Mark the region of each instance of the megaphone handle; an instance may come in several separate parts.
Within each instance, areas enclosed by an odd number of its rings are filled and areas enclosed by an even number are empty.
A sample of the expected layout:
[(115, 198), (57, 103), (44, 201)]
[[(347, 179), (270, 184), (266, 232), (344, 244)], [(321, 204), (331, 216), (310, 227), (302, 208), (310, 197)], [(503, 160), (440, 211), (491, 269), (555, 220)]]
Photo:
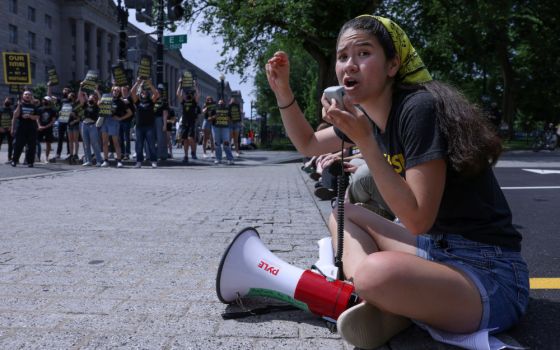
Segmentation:
[(344, 278), (342, 257), (343, 253), (344, 229), (344, 199), (346, 188), (346, 177), (344, 171), (344, 140), (342, 140), (341, 151), (341, 163), (340, 161), (341, 171), (338, 177), (337, 200), (337, 245), (337, 250), (336, 255), (334, 261), (335, 265), (338, 269), (338, 274), (337, 278), (341, 280)]

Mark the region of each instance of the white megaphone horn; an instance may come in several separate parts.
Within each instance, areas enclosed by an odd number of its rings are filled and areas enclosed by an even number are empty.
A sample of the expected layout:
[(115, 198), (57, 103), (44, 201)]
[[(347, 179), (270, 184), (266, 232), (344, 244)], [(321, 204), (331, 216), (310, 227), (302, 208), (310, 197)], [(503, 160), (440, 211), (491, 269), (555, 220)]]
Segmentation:
[(275, 298), (322, 317), (336, 320), (340, 314), (348, 308), (358, 303), (359, 299), (355, 293), (353, 285), (344, 281), (330, 279), (311, 270), (304, 270), (291, 265), (278, 258), (264, 246), (257, 231), (250, 227), (242, 230), (232, 241), (222, 256), (216, 279), (216, 289), (219, 300), (228, 304), (233, 302), (242, 297), (250, 297), (259, 296)]

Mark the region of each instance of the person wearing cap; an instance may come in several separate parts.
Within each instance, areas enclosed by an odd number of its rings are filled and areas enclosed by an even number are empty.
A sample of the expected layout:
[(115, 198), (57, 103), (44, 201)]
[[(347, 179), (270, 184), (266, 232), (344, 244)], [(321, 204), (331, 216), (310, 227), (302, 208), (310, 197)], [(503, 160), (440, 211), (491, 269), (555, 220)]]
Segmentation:
[(500, 139), (481, 111), (452, 86), (434, 80), (403, 30), (392, 20), (378, 16), (364, 15), (346, 22), (340, 30), (336, 48), (335, 74), (344, 91), (342, 103), (322, 97), (323, 119), (334, 126), (315, 133), (299, 108), (290, 85), (290, 60), (285, 52), (276, 52), (266, 65), (267, 79), (277, 101), (283, 123), (291, 140), (298, 150), (307, 156), (336, 151), (343, 144), (355, 144), (360, 150), (381, 196), (397, 219), (390, 221), (371, 211), (353, 204), (344, 204), (344, 225), (338, 226), (335, 211), (328, 222), (335, 246), (339, 227), (343, 227), (342, 275), (353, 284), (362, 302), (347, 309), (337, 318), (337, 329), (342, 338), (358, 348), (371, 349), (379, 347), (408, 326), (412, 320), (440, 341), (462, 340), (462, 345), (484, 342), (479, 348), (487, 348), (498, 340), (490, 334), (504, 331), (515, 325), (525, 313), (529, 299), (529, 282), (527, 265), (520, 253), (522, 236), (512, 223), (512, 213), (492, 169), (502, 150)]
[(40, 160), (40, 143), (45, 141), (45, 163), (48, 163), (51, 149), (51, 144), (54, 140), (53, 131), (53, 126), (55, 122), (57, 117), (57, 113), (53, 106), (51, 97), (45, 96), (42, 101), (42, 105), (37, 109), (39, 115), (39, 119), (37, 120), (38, 130), (37, 146), (38, 150), (37, 156)]

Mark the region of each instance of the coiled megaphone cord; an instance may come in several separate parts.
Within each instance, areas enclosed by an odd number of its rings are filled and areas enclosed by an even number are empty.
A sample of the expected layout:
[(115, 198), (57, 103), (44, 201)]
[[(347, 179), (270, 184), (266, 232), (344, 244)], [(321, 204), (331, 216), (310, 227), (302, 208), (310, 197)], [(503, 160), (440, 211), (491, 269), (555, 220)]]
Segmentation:
[(343, 255), (344, 235), (344, 200), (346, 188), (346, 176), (344, 172), (344, 141), (342, 139), (341, 150), (340, 173), (337, 180), (338, 184), (337, 185), (337, 250), (334, 263), (337, 268), (338, 274), (337, 278), (340, 280), (344, 279), (342, 256)]

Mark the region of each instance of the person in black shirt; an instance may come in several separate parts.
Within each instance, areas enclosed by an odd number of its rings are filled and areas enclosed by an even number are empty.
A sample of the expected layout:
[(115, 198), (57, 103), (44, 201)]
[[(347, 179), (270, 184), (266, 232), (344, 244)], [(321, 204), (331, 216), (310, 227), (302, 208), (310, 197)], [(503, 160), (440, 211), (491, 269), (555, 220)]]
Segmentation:
[(37, 135), (37, 122), (39, 118), (38, 108), (32, 103), (33, 101), (32, 93), (27, 90), (23, 92), (22, 99), (18, 104), (14, 112), (14, 116), (12, 122), (12, 136), (15, 136), (15, 147), (11, 164), (14, 168), (18, 164), (20, 156), (25, 145), (27, 147), (26, 152), (26, 159), (28, 167), (33, 167), (35, 158)]
[[(41, 141), (45, 141), (45, 163), (48, 163), (50, 151), (51, 151), (51, 144), (54, 140), (53, 133), (53, 127), (55, 120), (56, 122), (57, 114), (53, 107), (51, 98), (48, 96), (44, 96), (42, 106), (38, 108), (39, 117), (38, 124), (38, 136), (37, 145), (39, 146)], [(40, 158), (40, 147), (38, 147), (39, 151), (37, 155)]]
[[(322, 98), (324, 120), (334, 126), (315, 133), (299, 108), (289, 83), (289, 59), (285, 52), (277, 52), (266, 64), (267, 79), (275, 95), (287, 133), (298, 150), (308, 156), (334, 151), (340, 148), (341, 140), (359, 147), (382, 198), (397, 218), (397, 222), (390, 221), (368, 210), (352, 204), (345, 204), (342, 275), (352, 280), (356, 291), (363, 302), (346, 310), (337, 319), (337, 329), (343, 339), (360, 348), (377, 348), (409, 325), (408, 319), (413, 319), (447, 340), (449, 333), (460, 333), (463, 339), (469, 333), (485, 330), (495, 333), (511, 328), (525, 312), (529, 298), (529, 282), (527, 265), (521, 255), (521, 234), (514, 228), (510, 209), (492, 170), (501, 152), (500, 139), (479, 109), (449, 85), (434, 81), (403, 30), (393, 21), (379, 16), (363, 15), (347, 22), (340, 31), (336, 49), (336, 75), (344, 90), (343, 104)], [(331, 216), (329, 226), (332, 236), (337, 238), (336, 216)]]
[(13, 114), (12, 103), (11, 99), (7, 97), (4, 101), (4, 105), (0, 112), (0, 149), (3, 142), (4, 137), (6, 137), (8, 145), (8, 157), (7, 161), (11, 162), (13, 151), (13, 139), (11, 131)]
[[(58, 134), (57, 143), (56, 158), (51, 159), (54, 161), (61, 158), (62, 149), (64, 141), (66, 142), (67, 153), (69, 157), (71, 155), (70, 148), (70, 144), (68, 141), (68, 132), (67, 134), (68, 121), (64, 121), (59, 120), (57, 124), (57, 128)], [(64, 87), (62, 91), (62, 97), (59, 101), (52, 93), (52, 86), (50, 80), (47, 83), (47, 94), (52, 100), (50, 101), (54, 102), (56, 101), (61, 102), (57, 105), (55, 102), (54, 106), (58, 114), (65, 103), (70, 103), (68, 96), (72, 91), (69, 87)]]
[(104, 157), (104, 161), (100, 166), (105, 167), (109, 166), (108, 158), (109, 160), (109, 138), (111, 138), (117, 154), (117, 168), (123, 168), (121, 149), (119, 139), (119, 127), (120, 129), (119, 121), (126, 119), (132, 115), (132, 111), (123, 100), (122, 95), (121, 88), (117, 86), (113, 86), (111, 90), (113, 95), (112, 106), (112, 115), (105, 118), (101, 126), (102, 142), (102, 146)]
[(208, 144), (210, 144), (211, 156), (215, 151), (215, 147), (213, 138), (212, 133), (212, 129), (213, 119), (216, 113), (216, 104), (211, 96), (207, 96), (202, 111), (204, 118), (202, 126), (203, 132), (202, 148), (203, 150), (203, 158), (208, 158), (206, 153)]
[[(95, 166), (100, 168), (102, 161), (100, 142), (100, 135), (96, 123), (99, 117), (99, 111), (100, 109), (98, 105), (100, 100), (98, 93), (92, 94), (87, 98), (87, 102), (84, 106), (84, 117), (82, 122), (81, 131), (84, 148), (84, 162), (81, 166), (89, 166), (93, 165), (92, 152), (92, 148), (95, 156)], [(82, 98), (85, 98), (85, 92), (82, 92)]]
[(132, 114), (125, 119), (119, 121), (119, 137), (121, 150), (123, 154), (123, 160), (129, 160), (131, 155), (131, 142), (130, 133), (134, 116), (134, 105), (131, 100), (128, 86), (122, 86), (121, 89), (123, 100), (126, 103), (127, 107), (131, 109)]
[[(140, 168), (144, 159), (144, 144), (147, 143), (149, 156), (151, 161), (152, 168), (157, 168), (157, 154), (155, 144), (155, 104), (159, 97), (159, 93), (150, 80), (145, 80), (138, 78), (132, 87), (131, 92), (131, 98), (136, 107), (136, 139), (135, 143), (136, 157), (136, 168)], [(149, 89), (144, 89), (144, 81)], [(138, 89), (142, 89), (139, 97), (138, 95)]]
[(201, 111), (195, 94), (191, 90), (187, 93), (183, 92), (180, 85), (177, 90), (177, 98), (182, 107), (182, 114), (180, 130), (181, 134), (181, 139), (183, 143), (184, 153), (183, 162), (188, 163), (188, 149), (191, 148), (191, 157), (196, 160), (196, 124), (198, 116)]

